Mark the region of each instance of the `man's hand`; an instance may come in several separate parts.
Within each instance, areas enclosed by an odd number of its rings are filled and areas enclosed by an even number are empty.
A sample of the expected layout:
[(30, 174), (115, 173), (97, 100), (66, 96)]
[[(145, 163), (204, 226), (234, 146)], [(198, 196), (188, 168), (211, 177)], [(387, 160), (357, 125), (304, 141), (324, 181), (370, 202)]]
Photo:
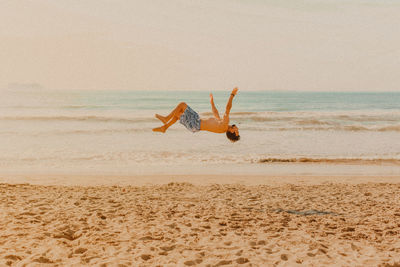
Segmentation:
[(233, 94), (235, 96), (237, 94), (238, 88), (236, 87), (233, 89), (231, 94)]

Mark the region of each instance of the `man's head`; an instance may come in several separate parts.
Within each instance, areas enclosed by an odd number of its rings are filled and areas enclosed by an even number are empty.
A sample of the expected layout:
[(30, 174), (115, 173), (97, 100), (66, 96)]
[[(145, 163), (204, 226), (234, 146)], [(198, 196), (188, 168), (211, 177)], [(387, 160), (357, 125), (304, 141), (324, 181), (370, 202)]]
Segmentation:
[(239, 140), (240, 140), (239, 130), (238, 130), (237, 126), (233, 124), (233, 125), (228, 126), (228, 129), (226, 133), (227, 138), (231, 140), (229, 141), (235, 142)]

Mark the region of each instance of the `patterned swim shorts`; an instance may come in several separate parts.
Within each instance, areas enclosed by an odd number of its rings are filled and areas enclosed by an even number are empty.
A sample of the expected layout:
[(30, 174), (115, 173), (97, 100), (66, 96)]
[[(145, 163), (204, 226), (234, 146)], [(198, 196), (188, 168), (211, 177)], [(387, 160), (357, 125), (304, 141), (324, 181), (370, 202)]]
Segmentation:
[(181, 116), (180, 119), (180, 123), (184, 125), (189, 131), (196, 132), (200, 131), (200, 124), (201, 124), (199, 115), (193, 110), (188, 106), (187, 106), (184, 112)]

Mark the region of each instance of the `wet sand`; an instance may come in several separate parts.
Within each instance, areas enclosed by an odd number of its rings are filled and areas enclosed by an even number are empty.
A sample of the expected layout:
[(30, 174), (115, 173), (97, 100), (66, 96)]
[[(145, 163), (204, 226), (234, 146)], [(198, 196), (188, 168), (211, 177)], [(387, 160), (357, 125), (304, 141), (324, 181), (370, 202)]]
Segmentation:
[[(81, 186), (18, 184), (4, 183), (0, 185), (0, 265), (23, 266), (41, 266), (45, 264), (52, 266), (79, 266), (83, 265), (116, 266), (290, 266), (397, 266), (400, 262), (400, 178), (359, 177), (355, 179), (326, 177), (318, 182), (309, 177), (276, 177), (256, 186), (244, 178), (243, 183), (226, 183), (228, 178), (221, 177), (221, 184), (203, 182), (199, 184), (191, 177), (186, 177), (187, 182), (169, 182), (165, 184), (158, 184), (136, 186), (130, 185), (111, 185)], [(170, 179), (184, 180), (184, 176)]]

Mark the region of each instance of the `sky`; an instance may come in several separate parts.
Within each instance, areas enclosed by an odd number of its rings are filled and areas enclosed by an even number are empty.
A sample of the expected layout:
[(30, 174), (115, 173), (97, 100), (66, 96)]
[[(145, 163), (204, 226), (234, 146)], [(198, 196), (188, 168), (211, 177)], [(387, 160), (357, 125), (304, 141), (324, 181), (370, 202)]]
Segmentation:
[(0, 88), (15, 88), (32, 85), (36, 88), (56, 89), (121, 90), (221, 90), (238, 86), (242, 90), (356, 91), (400, 91), (400, 1), (394, 0), (180, 0), (34, 0), (0, 0)]

